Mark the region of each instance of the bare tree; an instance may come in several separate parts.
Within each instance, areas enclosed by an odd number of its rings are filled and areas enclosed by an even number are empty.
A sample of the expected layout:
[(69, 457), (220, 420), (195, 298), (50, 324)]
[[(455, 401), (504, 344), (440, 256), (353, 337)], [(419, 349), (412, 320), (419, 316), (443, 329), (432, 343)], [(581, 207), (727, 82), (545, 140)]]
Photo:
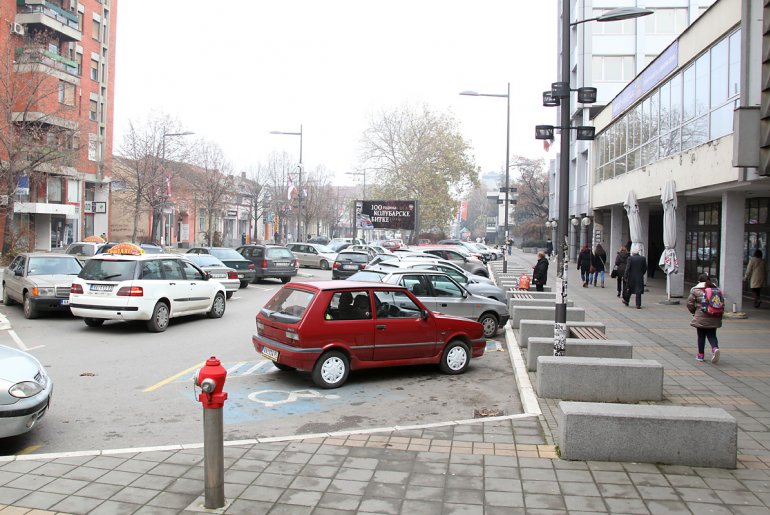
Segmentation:
[(246, 196), (249, 207), (249, 216), (253, 223), (253, 230), (252, 241), (258, 240), (258, 222), (269, 208), (266, 201), (268, 191), (267, 184), (267, 172), (265, 168), (261, 163), (255, 166), (251, 166), (245, 171), (241, 181), (241, 191)]
[(315, 234), (318, 235), (321, 229), (321, 219), (326, 207), (329, 203), (329, 198), (326, 196), (327, 190), (331, 183), (331, 174), (322, 164), (308, 173), (307, 180), (300, 189), (303, 196), (302, 215), (306, 235), (310, 232), (309, 228), (312, 221), (316, 221), (316, 227)]
[(198, 207), (205, 209), (207, 220), (207, 242), (210, 247), (214, 241), (214, 219), (220, 215), (226, 203), (231, 200), (230, 195), (234, 190), (234, 178), (232, 174), (232, 165), (226, 158), (222, 150), (217, 144), (204, 140), (199, 140), (195, 145), (195, 152), (191, 159), (199, 169), (188, 175), (188, 182)]
[(512, 160), (512, 167), (517, 168), (520, 175), (514, 184), (517, 188), (518, 199), (514, 215), (516, 231), (524, 237), (529, 237), (535, 234), (542, 235), (544, 224), (548, 217), (549, 186), (547, 173), (544, 169), (545, 164), (543, 159), (533, 159), (515, 155)]
[(173, 177), (174, 163), (186, 158), (189, 149), (181, 138), (169, 138), (165, 135), (179, 133), (181, 123), (164, 114), (151, 114), (142, 126), (130, 121), (129, 130), (124, 136), (118, 151), (122, 158), (112, 172), (114, 180), (120, 181), (122, 187), (126, 193), (123, 198), (123, 207), (129, 210), (133, 218), (132, 241), (136, 241), (139, 218), (142, 212), (148, 208), (152, 210), (153, 216), (152, 238), (159, 241), (163, 207), (169, 196), (169, 185)]
[(14, 241), (14, 211), (15, 195), (23, 177), (30, 188), (35, 184), (44, 181), (48, 174), (59, 172), (58, 167), (72, 166), (78, 148), (76, 83), (58, 79), (52, 71), (56, 63), (42, 53), (54, 39), (49, 32), (40, 31), (24, 39), (10, 36), (0, 52), (0, 214), (3, 219), (2, 241), (2, 254), (8, 256)]

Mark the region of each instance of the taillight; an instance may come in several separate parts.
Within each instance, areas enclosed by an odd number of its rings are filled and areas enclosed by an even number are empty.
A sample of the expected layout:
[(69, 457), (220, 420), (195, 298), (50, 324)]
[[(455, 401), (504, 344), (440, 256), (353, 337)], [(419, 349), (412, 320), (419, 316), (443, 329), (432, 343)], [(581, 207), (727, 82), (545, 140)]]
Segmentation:
[(258, 334), (262, 334), (264, 331), (264, 324), (258, 320), (257, 319), (256, 325)]
[(143, 296), (143, 288), (138, 286), (126, 286), (120, 288), (117, 293), (117, 296), (139, 297)]
[(255, 269), (255, 265), (253, 263), (249, 263), (248, 265), (248, 269), (252, 270)]
[(70, 293), (75, 294), (83, 294), (83, 289), (81, 285), (76, 283), (72, 283), (70, 290)]
[(290, 339), (294, 340), (299, 343), (300, 339), (300, 338), (297, 332), (293, 330), (289, 329), (290, 330), (286, 330), (285, 334), (288, 339)]
[(298, 260), (296, 257), (294, 260), (294, 268), (299, 268), (299, 265)]
[(333, 265), (333, 269), (339, 269), (341, 265), (340, 264), (339, 262), (335, 261)]
[(267, 260), (265, 259), (263, 259), (261, 267), (262, 269), (266, 269), (268, 266)]
[[(231, 280), (234, 279), (238, 279), (238, 275), (237, 272), (233, 271), (228, 271), (227, 277)], [(252, 267), (254, 266), (252, 265), (251, 265)]]

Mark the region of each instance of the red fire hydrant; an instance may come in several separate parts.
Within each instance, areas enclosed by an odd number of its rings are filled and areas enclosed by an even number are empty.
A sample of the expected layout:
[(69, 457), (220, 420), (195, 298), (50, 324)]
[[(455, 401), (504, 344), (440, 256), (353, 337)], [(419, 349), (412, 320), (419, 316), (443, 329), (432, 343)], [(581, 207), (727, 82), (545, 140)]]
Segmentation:
[(223, 428), (223, 407), (228, 395), (223, 389), (226, 380), (227, 372), (216, 357), (212, 356), (206, 361), (206, 365), (195, 373), (194, 384), (202, 390), (197, 399), (203, 404), (204, 446), (204, 466), (205, 508), (210, 509), (222, 508), (225, 504), (224, 489)]

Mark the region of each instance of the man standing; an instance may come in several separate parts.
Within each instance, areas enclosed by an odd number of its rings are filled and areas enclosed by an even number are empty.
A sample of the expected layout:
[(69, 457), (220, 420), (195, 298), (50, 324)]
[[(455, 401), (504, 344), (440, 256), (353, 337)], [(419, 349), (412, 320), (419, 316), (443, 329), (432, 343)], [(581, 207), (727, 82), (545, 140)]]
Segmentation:
[(628, 306), (632, 294), (636, 295), (636, 308), (641, 310), (641, 297), (644, 291), (644, 280), (647, 269), (647, 261), (643, 256), (639, 255), (638, 249), (634, 249), (630, 257), (628, 258), (624, 275), (625, 285), (625, 290), (623, 294), (623, 303)]
[(536, 291), (542, 292), (547, 281), (547, 275), (549, 263), (545, 256), (545, 252), (538, 252), (538, 260), (533, 269), (533, 282), (536, 286)]

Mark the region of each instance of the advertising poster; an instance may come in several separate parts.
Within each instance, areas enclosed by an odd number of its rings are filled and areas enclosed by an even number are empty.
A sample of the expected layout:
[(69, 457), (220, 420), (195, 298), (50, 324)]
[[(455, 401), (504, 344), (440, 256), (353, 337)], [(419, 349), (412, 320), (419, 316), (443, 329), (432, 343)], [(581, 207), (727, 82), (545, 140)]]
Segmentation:
[(391, 229), (414, 230), (416, 221), (416, 201), (412, 200), (367, 200), (367, 201), (355, 201), (356, 228), (363, 229)]

